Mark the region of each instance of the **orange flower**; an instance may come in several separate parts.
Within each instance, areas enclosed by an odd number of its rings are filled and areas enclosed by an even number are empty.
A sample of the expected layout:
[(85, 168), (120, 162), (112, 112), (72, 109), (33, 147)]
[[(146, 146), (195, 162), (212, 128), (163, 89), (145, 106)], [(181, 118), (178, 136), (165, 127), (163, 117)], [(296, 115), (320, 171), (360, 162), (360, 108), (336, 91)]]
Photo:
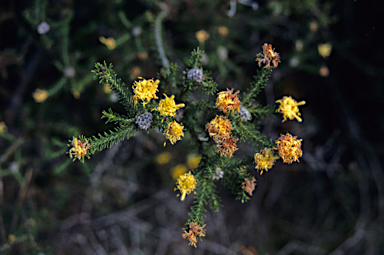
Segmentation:
[(238, 140), (238, 138), (228, 137), (227, 137), (223, 139), (219, 139), (215, 142), (217, 142), (217, 149), (220, 154), (220, 156), (231, 157), (232, 157), (234, 152), (238, 149), (236, 145), (236, 143)]
[(287, 134), (285, 135), (281, 134), (279, 139), (276, 141), (278, 153), (281, 158), (282, 158), (284, 163), (286, 163), (290, 164), (296, 161), (299, 162), (298, 158), (302, 156), (301, 143), (302, 139), (297, 139), (297, 137), (292, 135), (287, 132)]
[(197, 237), (205, 236), (205, 230), (203, 229), (206, 225), (205, 223), (202, 227), (197, 224), (198, 223), (192, 222), (189, 225), (190, 229), (187, 233), (187, 231), (183, 231), (186, 233), (182, 234), (182, 235), (184, 239), (189, 239), (190, 242), (189, 245), (194, 246), (196, 249), (197, 247), (196, 245), (197, 241)]
[(233, 94), (233, 89), (229, 90), (228, 88), (227, 91), (223, 91), (218, 93), (218, 96), (216, 102), (216, 108), (217, 108), (222, 111), (227, 115), (228, 115), (228, 111), (235, 111), (235, 110), (239, 111), (239, 108), (241, 103), (237, 96), (237, 93), (238, 95), (239, 91), (235, 92), (235, 94)]
[(246, 191), (250, 196), (252, 196), (252, 192), (254, 191), (256, 185), (255, 182), (256, 180), (253, 176), (252, 179), (245, 178), (243, 183), (242, 184), (242, 189)]
[(257, 56), (256, 61), (258, 61), (258, 64), (260, 68), (262, 63), (265, 64), (264, 68), (272, 68), (271, 65), (271, 61), (275, 69), (280, 61), (280, 59), (279, 54), (272, 49), (272, 45), (270, 44), (265, 43), (262, 47), (263, 47), (263, 53), (258, 53)]
[(220, 115), (221, 116), (216, 116), (215, 119), (211, 120), (211, 122), (206, 124), (205, 128), (208, 130), (209, 136), (214, 137), (215, 141), (219, 138), (223, 138), (228, 137), (230, 136), (231, 132), (234, 128), (228, 118)]

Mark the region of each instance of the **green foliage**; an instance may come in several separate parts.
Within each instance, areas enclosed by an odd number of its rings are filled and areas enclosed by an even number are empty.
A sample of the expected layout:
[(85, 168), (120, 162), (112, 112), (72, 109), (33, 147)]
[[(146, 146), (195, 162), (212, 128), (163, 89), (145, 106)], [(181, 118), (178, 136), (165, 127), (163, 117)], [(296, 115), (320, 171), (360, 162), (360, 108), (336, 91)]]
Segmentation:
[(250, 88), (245, 94), (243, 101), (243, 105), (247, 108), (251, 106), (253, 100), (265, 87), (266, 86), (270, 76), (272, 72), (272, 68), (261, 68), (263, 69), (257, 71), (257, 76), (254, 76), (254, 82), (252, 82)]
[(126, 110), (130, 114), (136, 114), (137, 110), (132, 101), (132, 94), (129, 89), (125, 87), (125, 84), (121, 82), (121, 79), (117, 79), (117, 75), (112, 69), (112, 64), (109, 64), (109, 66), (104, 62), (105, 64), (95, 63), (95, 69), (91, 71), (95, 74), (94, 79), (99, 79), (99, 83), (103, 84), (107, 84), (118, 97), (120, 103), (124, 105)]
[(108, 134), (106, 131), (103, 135), (101, 134), (97, 135), (100, 137), (93, 136), (92, 138), (89, 139), (90, 146), (91, 145), (89, 153), (93, 155), (96, 151), (100, 151), (111, 147), (115, 144), (120, 142), (126, 138), (128, 139), (130, 137), (135, 135), (136, 131), (134, 127), (132, 126), (120, 126), (122, 127), (117, 127), (113, 130), (110, 130)]

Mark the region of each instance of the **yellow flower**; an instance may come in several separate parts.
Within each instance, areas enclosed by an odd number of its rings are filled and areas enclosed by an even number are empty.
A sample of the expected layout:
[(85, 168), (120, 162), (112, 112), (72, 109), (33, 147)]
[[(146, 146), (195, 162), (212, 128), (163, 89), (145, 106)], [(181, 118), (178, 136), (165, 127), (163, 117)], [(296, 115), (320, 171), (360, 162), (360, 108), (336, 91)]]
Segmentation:
[(194, 169), (197, 168), (200, 162), (201, 158), (202, 157), (195, 154), (190, 154), (189, 156), (188, 154), (187, 160), (187, 164), (190, 169)]
[(216, 116), (215, 119), (211, 120), (209, 124), (208, 122), (205, 127), (208, 129), (209, 136), (213, 137), (214, 139), (228, 137), (230, 136), (231, 132), (234, 128), (228, 118), (220, 115), (221, 116)]
[(172, 95), (169, 99), (168, 96), (166, 94), (162, 94), (166, 97), (164, 99), (160, 100), (159, 105), (157, 109), (160, 113), (161, 116), (168, 116), (173, 117), (176, 115), (176, 111), (180, 108), (186, 106), (183, 104), (176, 104), (174, 100), (174, 95)]
[(0, 135), (7, 131), (7, 127), (4, 122), (0, 122)]
[(9, 243), (11, 243), (11, 244), (16, 240), (16, 236), (13, 234), (9, 234), (8, 237)]
[(171, 174), (174, 180), (177, 180), (180, 175), (181, 177), (181, 175), (186, 173), (188, 171), (188, 167), (187, 169), (186, 165), (183, 164), (179, 164), (177, 165), (171, 169)]
[(149, 101), (152, 99), (157, 99), (156, 93), (158, 90), (158, 84), (161, 82), (158, 80), (154, 81), (153, 79), (146, 80), (139, 77), (140, 81), (135, 81), (132, 87), (133, 91), (135, 95), (133, 97), (136, 105), (138, 99), (142, 100), (143, 101), (143, 105), (145, 108), (145, 104), (150, 102)]
[(318, 44), (318, 48), (319, 56), (320, 54), (323, 58), (327, 58), (331, 53), (332, 49), (332, 44), (330, 43), (326, 43), (324, 44)]
[(203, 43), (210, 37), (208, 33), (206, 33), (208, 32), (204, 30), (201, 30), (197, 31), (195, 35), (196, 35), (197, 40), (201, 43)]
[(113, 91), (112, 90), (109, 86), (109, 85), (105, 83), (104, 85), (103, 83), (103, 89), (104, 93), (109, 94)]
[(264, 148), (260, 153), (256, 153), (254, 156), (255, 161), (256, 165), (257, 172), (259, 172), (259, 170), (261, 170), (260, 175), (262, 175), (264, 170), (268, 171), (268, 170), (272, 168), (275, 162), (279, 157), (273, 155), (273, 150), (270, 148)]
[(114, 39), (115, 38), (109, 37), (110, 38), (106, 38), (102, 36), (100, 38), (99, 36), (99, 41), (105, 45), (106, 45), (106, 47), (110, 50), (112, 50), (116, 48), (116, 43)]
[(47, 91), (46, 90), (36, 89), (34, 93), (32, 95), (33, 99), (34, 97), (35, 102), (40, 103), (44, 102), (47, 98), (49, 95)]
[(218, 93), (218, 96), (216, 102), (216, 108), (217, 108), (222, 111), (226, 114), (228, 115), (228, 111), (235, 111), (235, 110), (239, 111), (239, 108), (241, 103), (237, 96), (237, 95), (239, 92), (238, 90), (234, 95), (233, 92), (234, 89), (229, 90), (228, 88), (227, 91), (223, 91)]
[(290, 164), (295, 161), (299, 162), (298, 158), (302, 156), (301, 143), (302, 139), (297, 139), (297, 137), (292, 135), (287, 132), (287, 134), (285, 135), (281, 134), (279, 139), (277, 140), (276, 141), (278, 153), (281, 158), (282, 158), (284, 163), (286, 163)]
[(156, 156), (156, 160), (158, 164), (162, 165), (168, 163), (172, 158), (172, 154), (169, 152), (164, 152)]
[(272, 68), (271, 63), (272, 61), (273, 67), (277, 67), (280, 60), (279, 54), (272, 49), (272, 45), (270, 44), (265, 43), (262, 47), (263, 49), (263, 53), (259, 53), (255, 56), (257, 56), (256, 61), (258, 61), (259, 68), (260, 66), (261, 68), (261, 64), (265, 64), (264, 68)]
[(282, 122), (284, 122), (288, 119), (292, 120), (296, 118), (298, 122), (302, 122), (302, 119), (298, 116), (302, 115), (300, 114), (298, 106), (303, 105), (305, 104), (305, 100), (300, 102), (299, 103), (290, 96), (284, 96), (282, 99), (274, 101), (277, 103), (280, 103), (280, 107), (275, 111), (283, 114), (283, 118), (284, 118)]
[(183, 129), (184, 127), (175, 121), (169, 123), (167, 128), (163, 133), (165, 136), (171, 143), (172, 144), (176, 143), (179, 139), (180, 141), (184, 135)]
[(176, 189), (180, 190), (181, 194), (181, 200), (182, 202), (185, 198), (185, 196), (190, 194), (196, 187), (197, 183), (194, 176), (190, 172), (179, 176), (179, 177), (176, 183), (177, 188), (176, 186), (175, 191)]
[(84, 158), (85, 155), (86, 157), (87, 151), (90, 147), (89, 143), (88, 143), (87, 139), (84, 138), (78, 139), (74, 137), (73, 136), (72, 145), (73, 146), (69, 151), (70, 158), (74, 158), (73, 161), (77, 160), (76, 159), (80, 160)]

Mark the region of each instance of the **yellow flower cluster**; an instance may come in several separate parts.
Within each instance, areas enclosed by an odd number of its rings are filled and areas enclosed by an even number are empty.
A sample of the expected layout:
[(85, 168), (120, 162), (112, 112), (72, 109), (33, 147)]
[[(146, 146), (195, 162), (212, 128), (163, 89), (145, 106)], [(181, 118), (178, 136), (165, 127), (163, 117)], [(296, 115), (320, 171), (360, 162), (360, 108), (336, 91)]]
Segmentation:
[(278, 156), (274, 156), (273, 151), (273, 149), (269, 148), (264, 148), (260, 153), (256, 153), (254, 156), (255, 161), (256, 165), (257, 172), (259, 172), (261, 169), (260, 175), (262, 175), (264, 170), (268, 171), (268, 170), (272, 168), (275, 163), (276, 160), (280, 158)]
[(150, 103), (148, 102), (152, 99), (157, 99), (156, 93), (158, 90), (158, 84), (161, 82), (158, 80), (154, 81), (154, 79), (151, 79), (147, 80), (140, 77), (139, 76), (140, 81), (135, 81), (132, 87), (134, 94), (134, 96), (133, 96), (135, 104), (137, 104), (137, 100), (139, 99), (143, 101), (143, 105), (145, 108), (145, 104)]
[(70, 158), (74, 158), (73, 161), (77, 160), (76, 159), (80, 160), (84, 158), (85, 155), (86, 157), (87, 151), (90, 147), (89, 143), (88, 143), (87, 139), (83, 138), (85, 140), (79, 139), (79, 140), (73, 136), (72, 145), (73, 146), (69, 151)]
[(181, 193), (181, 201), (184, 201), (186, 195), (189, 195), (196, 187), (197, 183), (194, 176), (190, 172), (179, 176), (179, 177), (176, 183), (176, 187), (175, 190), (177, 190), (178, 189)]
[(298, 106), (303, 105), (307, 102), (304, 101), (298, 102), (295, 100), (290, 96), (284, 96), (282, 99), (274, 101), (277, 103), (281, 103), (280, 104), (279, 108), (275, 111), (282, 113), (284, 118), (282, 122), (284, 122), (288, 119), (292, 120), (296, 118), (298, 122), (302, 122), (302, 119), (298, 116), (301, 116)]
[(33, 99), (34, 97), (35, 102), (40, 103), (44, 102), (47, 98), (49, 95), (47, 91), (46, 90), (36, 89), (34, 93), (32, 95)]
[(265, 43), (262, 47), (263, 49), (263, 53), (258, 53), (257, 56), (256, 60), (258, 63), (258, 64), (260, 68), (262, 63), (263, 64), (265, 65), (264, 68), (272, 68), (271, 63), (272, 63), (275, 68), (277, 67), (280, 60), (279, 54), (272, 49), (272, 45), (270, 44)]
[(235, 111), (235, 109), (238, 113), (241, 102), (236, 95), (240, 92), (238, 90), (234, 95), (233, 92), (234, 89), (229, 90), (228, 88), (227, 91), (223, 91), (218, 93), (218, 96), (216, 102), (216, 108), (222, 111), (223, 111), (227, 116), (229, 111)]
[(164, 93), (165, 98), (161, 100), (160, 99), (159, 105), (157, 109), (160, 113), (161, 116), (166, 116), (175, 117), (176, 113), (176, 111), (180, 108), (185, 106), (185, 104), (176, 104), (174, 100), (174, 95), (168, 98), (169, 97), (165, 94)]
[[(171, 143), (172, 144), (176, 143), (179, 139), (180, 141), (184, 135), (183, 129), (184, 127), (175, 121), (169, 123), (167, 128), (163, 133), (165, 136)], [(165, 143), (164, 144), (165, 146)]]
[(285, 135), (281, 134), (279, 139), (276, 141), (278, 153), (281, 158), (282, 158), (284, 163), (286, 163), (290, 164), (293, 162), (299, 162), (299, 157), (303, 156), (302, 155), (301, 143), (302, 139), (297, 139), (297, 137), (292, 135), (287, 132), (287, 134)]
[(197, 248), (196, 244), (197, 242), (197, 237), (205, 236), (205, 230), (203, 229), (206, 225), (205, 223), (202, 227), (197, 224), (198, 223), (192, 222), (189, 225), (189, 231), (184, 230), (185, 233), (183, 234), (182, 235), (184, 239), (188, 239), (190, 241), (189, 245), (194, 247)]

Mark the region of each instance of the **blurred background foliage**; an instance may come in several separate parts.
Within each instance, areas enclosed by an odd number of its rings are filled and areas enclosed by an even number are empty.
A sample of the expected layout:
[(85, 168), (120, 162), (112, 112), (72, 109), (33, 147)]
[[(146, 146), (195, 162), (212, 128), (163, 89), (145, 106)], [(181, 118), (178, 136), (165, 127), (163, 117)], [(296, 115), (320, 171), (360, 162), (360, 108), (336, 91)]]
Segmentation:
[[(383, 130), (383, 25), (378, 1), (280, 0), (208, 0), (126, 1), (19, 0), (2, 3), (0, 9), (0, 97), (0, 254), (317, 254), (384, 254), (384, 218)], [(264, 134), (275, 140), (285, 129), (304, 139), (304, 155), (301, 163), (288, 166), (277, 164), (270, 172), (258, 177), (254, 169), (247, 169), (257, 177), (258, 186), (249, 203), (241, 204), (224, 188), (220, 190), (224, 206), (218, 213), (207, 213), (207, 235), (197, 249), (191, 248), (181, 236), (191, 198), (181, 203), (173, 191), (176, 176), (195, 168), (200, 156), (189, 149), (188, 137), (174, 146), (163, 147), (164, 138), (155, 132), (141, 132), (131, 139), (95, 155), (84, 163), (72, 162), (67, 155), (69, 139), (82, 134), (90, 136), (111, 128), (100, 119), (102, 110), (112, 108), (121, 114), (125, 110), (116, 103), (117, 99), (109, 89), (93, 80), (92, 70), (96, 61), (112, 63), (116, 72), (128, 87), (139, 75), (148, 78), (157, 77), (168, 60), (185, 70), (191, 50), (198, 47), (204, 50), (203, 67), (211, 72), (220, 89), (233, 88), (245, 91), (257, 69), (255, 58), (263, 43), (271, 43), (280, 54), (282, 62), (274, 71), (261, 101), (273, 106), (275, 100), (289, 94), (308, 103), (302, 109), (304, 123), (289, 122), (282, 124), (280, 118), (269, 119), (262, 123)], [(241, 144), (237, 156), (250, 154), (248, 144)], [(161, 59), (161, 43), (166, 53)]]

